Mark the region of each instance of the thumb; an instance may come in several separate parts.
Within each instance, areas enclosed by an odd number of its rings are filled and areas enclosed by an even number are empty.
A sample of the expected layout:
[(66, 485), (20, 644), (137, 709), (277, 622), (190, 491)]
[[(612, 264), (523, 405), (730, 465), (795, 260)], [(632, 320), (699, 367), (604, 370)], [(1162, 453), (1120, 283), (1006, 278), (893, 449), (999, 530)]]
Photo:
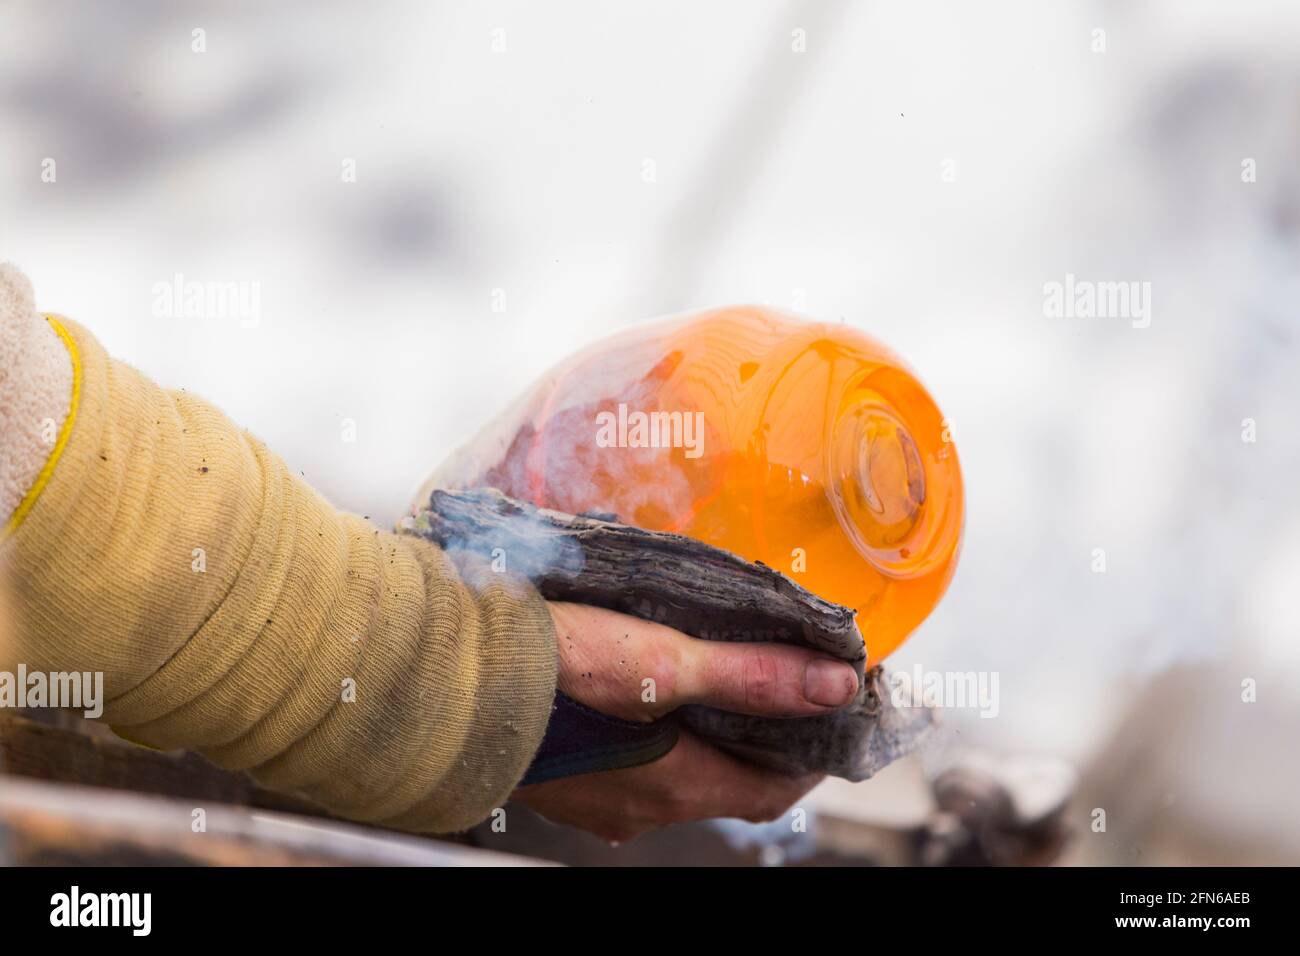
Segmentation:
[(851, 665), (811, 650), (779, 644), (722, 643), (686, 638), (682, 651), (682, 664), (678, 688), (679, 703), (694, 703), (742, 714), (775, 717), (812, 716), (831, 712), (851, 702), (858, 691), (858, 676)]
[(600, 608), (562, 602), (549, 602), (558, 644), (558, 688), (576, 700), (603, 713), (629, 720), (652, 721), (684, 704), (702, 704), (743, 714), (780, 717), (813, 716), (831, 712), (849, 703), (857, 692), (857, 675), (851, 665), (807, 649), (772, 643), (728, 643), (699, 640), (665, 626)]

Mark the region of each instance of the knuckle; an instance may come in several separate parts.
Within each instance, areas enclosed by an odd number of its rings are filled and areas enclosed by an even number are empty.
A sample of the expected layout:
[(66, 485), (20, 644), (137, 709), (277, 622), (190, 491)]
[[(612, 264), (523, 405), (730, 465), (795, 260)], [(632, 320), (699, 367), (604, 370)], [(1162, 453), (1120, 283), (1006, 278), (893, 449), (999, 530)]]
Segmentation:
[(776, 702), (779, 679), (779, 665), (775, 655), (765, 652), (753, 652), (746, 655), (742, 672), (744, 700), (748, 707), (761, 710), (771, 708)]
[[(678, 649), (670, 645), (657, 645), (643, 653), (638, 670), (637, 690), (644, 699), (648, 693), (652, 695), (651, 703), (670, 703), (676, 699), (680, 682), (681, 660)], [(647, 679), (653, 683), (646, 684)]]

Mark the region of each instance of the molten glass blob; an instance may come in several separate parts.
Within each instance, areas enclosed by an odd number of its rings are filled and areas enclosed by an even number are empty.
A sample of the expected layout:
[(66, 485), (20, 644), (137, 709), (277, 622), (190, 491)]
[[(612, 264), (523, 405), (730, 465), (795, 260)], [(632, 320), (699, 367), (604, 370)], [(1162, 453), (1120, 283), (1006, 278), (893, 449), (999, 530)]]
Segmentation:
[(963, 492), (958, 458), (942, 415), (924, 388), (893, 354), (867, 335), (844, 325), (814, 324), (767, 309), (740, 306), (637, 326), (579, 353), (548, 374), (508, 412), (436, 471), (425, 489), (494, 486), (511, 496), (570, 513), (603, 513), (648, 529), (681, 533), (778, 569), (826, 599), (855, 608), (872, 664), (891, 653), (930, 612), (945, 591), (956, 564), (963, 521)]

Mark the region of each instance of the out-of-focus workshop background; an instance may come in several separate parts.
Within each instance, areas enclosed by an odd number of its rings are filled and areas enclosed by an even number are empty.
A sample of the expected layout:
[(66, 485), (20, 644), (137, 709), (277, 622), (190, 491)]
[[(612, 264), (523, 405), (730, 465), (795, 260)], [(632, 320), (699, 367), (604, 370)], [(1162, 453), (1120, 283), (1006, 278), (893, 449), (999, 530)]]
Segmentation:
[[(983, 855), (1032, 858), (1013, 831), (1049, 813), (1067, 836), (1045, 858), (1103, 864), (1300, 862), (1300, 643), (1294, 611), (1300, 575), (1300, 6), (1277, 2), (836, 2), (290, 2), (274, 4), (51, 1), (0, 5), (0, 253), (31, 275), (40, 305), (86, 323), (112, 352), (166, 385), (199, 392), (267, 442), (337, 504), (391, 525), (429, 469), (556, 359), (634, 320), (706, 305), (758, 301), (866, 329), (910, 361), (950, 417), (967, 479), (968, 515), (962, 563), (945, 601), (890, 662), (899, 670), (997, 675), (996, 714), (955, 707), (925, 753), (864, 784), (826, 783), (809, 803), (811, 836), (727, 823), (710, 829), (723, 844), (769, 864), (821, 858), (944, 863), (982, 826)], [(1068, 279), (1150, 283), (1150, 321), (1049, 316), (1043, 288)], [(157, 315), (158, 286), (181, 281), (240, 284), (257, 308), (238, 316)], [(705, 842), (665, 838), (638, 851), (656, 862), (703, 862)], [(505, 849), (542, 854), (560, 838), (541, 826)], [(632, 859), (579, 841), (569, 858)]]

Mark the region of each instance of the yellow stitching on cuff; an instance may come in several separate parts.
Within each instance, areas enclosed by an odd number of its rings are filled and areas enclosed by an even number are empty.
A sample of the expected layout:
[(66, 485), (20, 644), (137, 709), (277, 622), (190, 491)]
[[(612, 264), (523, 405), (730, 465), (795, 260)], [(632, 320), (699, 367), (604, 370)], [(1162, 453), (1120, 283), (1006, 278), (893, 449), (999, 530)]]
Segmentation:
[(69, 439), (78, 412), (83, 373), (81, 357), (74, 338), (53, 315), (46, 314), (45, 318), (67, 348), (71, 359), (73, 372), (72, 393), (69, 409), (52, 450), (33, 484), (7, 522), (3, 534), (5, 539), (15, 531), (35, 504), (51, 476)]

